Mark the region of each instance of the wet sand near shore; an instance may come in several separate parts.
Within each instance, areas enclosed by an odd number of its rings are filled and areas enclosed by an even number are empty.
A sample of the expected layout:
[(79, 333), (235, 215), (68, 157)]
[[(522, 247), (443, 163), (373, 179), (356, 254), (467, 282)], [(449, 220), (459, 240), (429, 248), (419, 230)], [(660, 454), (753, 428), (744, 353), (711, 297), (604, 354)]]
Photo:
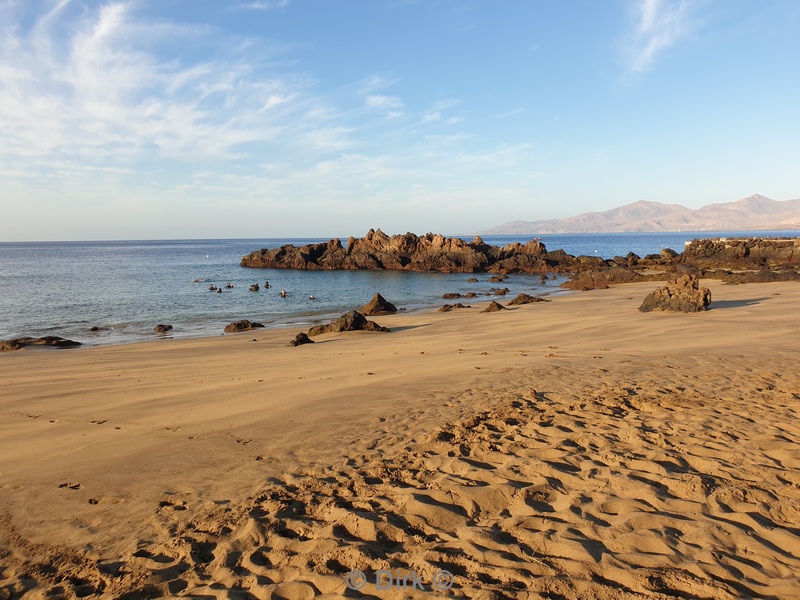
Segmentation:
[[(71, 350), (26, 350), (0, 355), (0, 598), (310, 598), (315, 597), (620, 598), (793, 598), (800, 588), (800, 286), (792, 282), (735, 286), (703, 281), (712, 291), (711, 311), (695, 314), (639, 313), (637, 307), (655, 284), (634, 284), (563, 296), (495, 313), (479, 313), (479, 308), (373, 317), (393, 332), (325, 334), (312, 345), (286, 347), (296, 330), (262, 330), (218, 337)], [(425, 591), (374, 585), (378, 570), (417, 575)], [(363, 570), (368, 583), (359, 591), (348, 589), (346, 575)], [(432, 591), (438, 572), (453, 574), (450, 590)]]

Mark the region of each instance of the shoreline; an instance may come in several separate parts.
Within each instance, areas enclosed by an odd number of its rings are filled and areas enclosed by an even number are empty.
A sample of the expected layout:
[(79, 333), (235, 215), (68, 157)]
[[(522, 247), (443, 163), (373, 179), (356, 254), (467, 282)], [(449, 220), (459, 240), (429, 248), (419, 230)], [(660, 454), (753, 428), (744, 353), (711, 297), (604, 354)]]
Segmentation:
[[(713, 291), (710, 311), (692, 314), (638, 313), (638, 305), (657, 283), (629, 284), (576, 294), (496, 313), (423, 311), (373, 318), (393, 332), (328, 334), (312, 345), (289, 349), (287, 331), (258, 329), (244, 334), (85, 348), (83, 352), (10, 352), (3, 362), (0, 438), (0, 539), (9, 552), (0, 586), (26, 586), (23, 575), (36, 565), (45, 567), (30, 594), (56, 589), (46, 570), (82, 581), (90, 598), (136, 591), (154, 596), (230, 593), (342, 595), (345, 571), (416, 565), (429, 581), (435, 565), (452, 567), (459, 597), (490, 590), (513, 594), (517, 584), (571, 598), (593, 593), (682, 593), (727, 598), (743, 593), (784, 595), (800, 583), (800, 497), (798, 440), (796, 358), (800, 350), (797, 285), (791, 282), (733, 286), (702, 280)], [(762, 575), (735, 559), (739, 547), (765, 568)], [(741, 576), (724, 575), (733, 560)], [(460, 548), (460, 557), (448, 556), (445, 548)], [(397, 597), (371, 589), (377, 597)]]

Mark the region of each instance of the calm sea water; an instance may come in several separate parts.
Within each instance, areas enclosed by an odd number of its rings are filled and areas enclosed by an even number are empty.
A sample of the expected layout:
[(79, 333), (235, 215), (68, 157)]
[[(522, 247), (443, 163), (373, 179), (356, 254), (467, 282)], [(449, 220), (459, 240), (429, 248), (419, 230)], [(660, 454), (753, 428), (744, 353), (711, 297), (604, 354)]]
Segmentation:
[[(297, 325), (299, 330), (365, 304), (377, 292), (408, 311), (442, 304), (443, 293), (473, 291), (480, 294), (498, 285), (486, 282), (487, 274), (478, 274), (479, 283), (466, 283), (469, 274), (448, 274), (383, 271), (300, 271), (240, 268), (240, 257), (252, 251), (291, 243), (298, 245), (326, 240), (316, 239), (264, 239), (0, 243), (0, 340), (24, 336), (58, 335), (92, 345), (125, 343), (157, 338), (152, 329), (157, 323), (173, 324), (172, 338), (219, 335), (228, 322), (247, 318), (269, 326)], [(698, 237), (747, 235), (747, 232), (704, 232), (700, 233), (541, 235), (548, 250), (562, 249), (573, 255), (587, 254), (608, 258), (632, 251), (641, 256), (669, 247), (681, 252), (686, 241)], [(560, 278), (541, 283), (539, 275), (512, 275), (506, 284), (511, 290), (509, 298), (521, 292), (545, 295), (559, 292)], [(534, 236), (486, 236), (483, 241), (495, 245), (528, 241)], [(207, 291), (211, 282), (219, 286), (229, 282), (235, 287), (220, 294)], [(755, 235), (797, 235), (797, 232), (751, 232)], [(262, 290), (256, 293), (247, 289), (251, 283), (260, 283)], [(288, 298), (280, 298), (280, 289), (288, 291)], [(95, 326), (103, 329), (95, 333), (89, 330)], [(272, 288), (262, 289), (267, 279)], [(192, 283), (197, 278), (205, 279), (203, 283)]]

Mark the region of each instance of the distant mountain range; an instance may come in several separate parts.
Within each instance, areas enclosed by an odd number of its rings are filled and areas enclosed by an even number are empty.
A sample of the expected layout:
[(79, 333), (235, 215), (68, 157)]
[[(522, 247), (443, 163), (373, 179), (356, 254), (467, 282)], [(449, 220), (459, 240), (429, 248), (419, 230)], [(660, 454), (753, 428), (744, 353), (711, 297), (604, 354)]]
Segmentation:
[(756, 194), (734, 202), (711, 204), (698, 209), (691, 209), (678, 204), (665, 204), (657, 202), (640, 201), (602, 212), (591, 212), (568, 218), (531, 221), (512, 221), (479, 233), (483, 235), (641, 232), (671, 232), (688, 231), (787, 230), (800, 229), (800, 199), (777, 201)]

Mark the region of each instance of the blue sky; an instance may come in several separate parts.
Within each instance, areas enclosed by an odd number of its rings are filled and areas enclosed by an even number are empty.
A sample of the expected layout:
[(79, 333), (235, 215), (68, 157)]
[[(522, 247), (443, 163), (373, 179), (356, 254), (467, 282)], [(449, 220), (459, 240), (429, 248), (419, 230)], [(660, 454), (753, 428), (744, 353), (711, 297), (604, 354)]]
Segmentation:
[(0, 0), (0, 240), (141, 239), (363, 235), (371, 226), (389, 232), (465, 234), (513, 220), (564, 217), (643, 200), (698, 206), (759, 193), (780, 201), (800, 197), (800, 48), (800, 3), (795, 0), (471, 0), (157, 0), (112, 1)]

